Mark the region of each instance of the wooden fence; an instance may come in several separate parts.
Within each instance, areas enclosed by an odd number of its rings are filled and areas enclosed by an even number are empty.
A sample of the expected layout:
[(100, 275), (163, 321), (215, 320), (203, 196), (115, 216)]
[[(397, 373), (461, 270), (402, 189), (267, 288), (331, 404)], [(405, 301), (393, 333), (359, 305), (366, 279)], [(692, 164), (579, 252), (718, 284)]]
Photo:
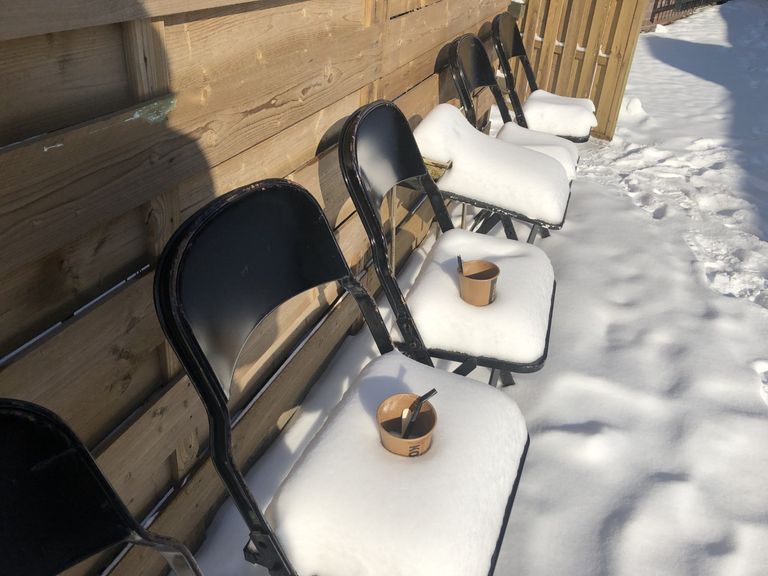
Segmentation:
[[(394, 99), (415, 123), (440, 101), (453, 97), (433, 67), (442, 46), (461, 33), (487, 30), (487, 22), (507, 5), (507, 0), (122, 0), (98, 3), (75, 0), (4, 0), (0, 24), (0, 352), (0, 395), (34, 401), (60, 414), (95, 453), (100, 466), (134, 514), (141, 518), (154, 511), (153, 530), (178, 537), (195, 548), (226, 493), (205, 453), (207, 421), (201, 404), (163, 337), (151, 302), (153, 263), (170, 234), (182, 220), (213, 197), (261, 178), (286, 176), (306, 186), (321, 202), (346, 256), (372, 291), (378, 287), (373, 273), (365, 273), (367, 240), (340, 178), (332, 137), (340, 120), (362, 104), (378, 98)], [(360, 321), (354, 302), (330, 285), (299, 296), (275, 312), (252, 339), (244, 353), (232, 388), (231, 411), (239, 414), (234, 434), (235, 454), (241, 465), (251, 464), (285, 423), (344, 338)], [(527, 39), (543, 86), (598, 97), (602, 134), (609, 135), (613, 101), (631, 56), (636, 1), (552, 2), (531, 1), (524, 21)], [(405, 194), (397, 204), (397, 260), (401, 263), (429, 231), (432, 215), (427, 203), (416, 207)], [(132, 576), (163, 573), (164, 563), (153, 552), (132, 548), (116, 565), (113, 572)], [(115, 555), (113, 550), (70, 570), (69, 575), (94, 573)], [(255, 401), (249, 400), (255, 383), (270, 379), (273, 385)]]
[[(591, 133), (599, 138), (612, 139), (628, 75), (648, 0), (528, 0), (520, 24), (525, 46), (536, 74), (540, 88), (563, 95), (592, 98), (597, 107), (598, 126)], [(518, 64), (513, 70), (517, 80), (517, 88), (522, 100), (528, 95), (528, 88)]]

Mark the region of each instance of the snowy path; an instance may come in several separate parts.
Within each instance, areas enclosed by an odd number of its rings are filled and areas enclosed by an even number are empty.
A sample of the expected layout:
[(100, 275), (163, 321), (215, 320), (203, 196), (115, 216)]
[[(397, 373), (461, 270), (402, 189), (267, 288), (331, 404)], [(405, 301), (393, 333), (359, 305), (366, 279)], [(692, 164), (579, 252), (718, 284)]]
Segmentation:
[[(642, 35), (627, 91), (627, 104), (615, 141), (585, 145), (565, 229), (538, 243), (552, 259), (559, 286), (548, 362), (540, 373), (518, 376), (518, 385), (505, 390), (519, 403), (530, 429), (531, 447), (496, 574), (500, 576), (708, 576), (763, 576), (768, 573), (768, 407), (761, 399), (761, 387), (768, 384), (768, 142), (768, 18), (768, 1), (735, 0), (670, 26), (662, 33)], [(349, 379), (374, 355), (370, 337), (363, 331), (346, 343), (285, 433), (248, 476), (263, 507), (349, 384)], [(198, 558), (207, 575), (266, 574), (241, 560), (245, 529), (230, 502), (217, 515)], [(416, 254), (401, 280), (411, 282), (420, 262)]]

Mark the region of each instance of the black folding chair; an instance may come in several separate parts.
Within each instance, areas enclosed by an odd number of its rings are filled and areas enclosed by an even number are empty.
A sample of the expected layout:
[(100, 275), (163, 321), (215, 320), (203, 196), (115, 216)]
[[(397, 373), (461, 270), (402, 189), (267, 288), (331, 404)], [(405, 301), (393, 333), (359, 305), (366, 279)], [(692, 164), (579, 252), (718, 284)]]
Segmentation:
[[(350, 271), (320, 206), (306, 190), (286, 180), (266, 180), (236, 190), (217, 198), (186, 221), (170, 239), (159, 262), (155, 280), (155, 303), (162, 327), (204, 403), (209, 416), (211, 457), (251, 534), (245, 549), (246, 560), (267, 567), (272, 576), (295, 576), (297, 572), (276, 533), (257, 504), (232, 456), (231, 423), (227, 405), (229, 386), (239, 354), (246, 340), (269, 313), (293, 296), (324, 283), (338, 281), (355, 299), (382, 355), (370, 363), (369, 367), (384, 359), (399, 374), (417, 373), (448, 381), (440, 394), (449, 395), (454, 388), (478, 387), (460, 376), (433, 369), (427, 352), (414, 346), (410, 351), (421, 363), (395, 352), (387, 330), (374, 301)], [(347, 398), (366, 381), (365, 401), (386, 392), (387, 386), (405, 386), (404, 377), (385, 378), (379, 375), (371, 380), (360, 375), (358, 386), (347, 392)], [(492, 574), (527, 447), (526, 441), (511, 493), (499, 505), (507, 509), (491, 564)], [(331, 418), (320, 433), (329, 438), (350, 415), (349, 409), (336, 418)], [(338, 470), (348, 457), (343, 449), (332, 455), (339, 461), (321, 464), (321, 470)], [(367, 504), (381, 500), (385, 513), (407, 514), (386, 509), (393, 503), (372, 493), (366, 500)], [(320, 485), (311, 484), (309, 497), (316, 501), (323, 496)], [(323, 513), (329, 528), (335, 526), (330, 508)], [(368, 523), (377, 519), (368, 517), (365, 526), (353, 527), (353, 532), (364, 532)], [(356, 415), (370, 425), (370, 414)], [(310, 466), (304, 458), (293, 467)], [(330, 547), (326, 533), (319, 537)], [(305, 456), (313, 450), (312, 442), (305, 450)], [(303, 572), (307, 576), (315, 572), (315, 568)], [(353, 434), (348, 442), (360, 441)], [(344, 541), (334, 543), (343, 549)], [(283, 487), (294, 477), (290, 474)]]
[[(492, 34), (494, 46), (499, 60), (500, 69), (503, 73), (506, 87), (510, 102), (514, 111), (517, 124), (527, 128), (528, 124), (525, 115), (523, 105), (515, 88), (515, 79), (509, 59), (517, 59), (522, 66), (531, 94), (539, 89), (535, 75), (524, 45), (516, 20), (510, 13), (505, 11), (497, 15), (492, 22)], [(590, 137), (589, 133), (585, 136), (573, 136), (560, 134), (559, 136), (577, 143), (587, 142)]]
[(507, 12), (502, 12), (495, 17), (492, 24), (492, 33), (494, 46), (498, 56), (500, 68), (503, 72), (508, 95), (514, 111), (517, 124), (524, 127), (528, 128), (521, 101), (515, 87), (515, 80), (510, 63), (510, 59), (517, 58), (522, 67), (531, 91), (539, 90), (535, 75), (526, 51), (515, 18)]
[(485, 88), (489, 89), (500, 112), (503, 122), (507, 123), (512, 121), (504, 96), (497, 82), (494, 70), (481, 40), (473, 34), (464, 34), (452, 42), (449, 49), (449, 62), (452, 78), (468, 121), (479, 130), (483, 131), (486, 127), (484, 120), (477, 115), (474, 98), (479, 91)]
[[(465, 250), (464, 257), (472, 251), (499, 253), (499, 239), (453, 228), (442, 194), (428, 173), (406, 118), (394, 103), (382, 100), (363, 107), (350, 116), (341, 132), (339, 150), (340, 165), (345, 182), (370, 241), (374, 265), (404, 341), (401, 346), (405, 352), (412, 355), (425, 347), (421, 337), (430, 327), (416, 321), (388, 265), (387, 243), (380, 216), (381, 206), (388, 193), (400, 184), (418, 192), (417, 206), (428, 197), (443, 235), (438, 240), (432, 252), (439, 253), (446, 237)], [(524, 361), (515, 361), (516, 352), (513, 346), (505, 346), (504, 355), (468, 353), (466, 349), (467, 342), (457, 342), (455, 348), (447, 349), (436, 346), (427, 339), (427, 348), (432, 357), (454, 360), (464, 363), (463, 373), (478, 365), (491, 367), (493, 384), (501, 373), (504, 383), (514, 384), (511, 372), (528, 373), (540, 370), (547, 356), (555, 289), (553, 277), (548, 286), (537, 284), (533, 290), (551, 291), (551, 296), (541, 313), (547, 317), (546, 334), (543, 338), (541, 357)], [(514, 241), (502, 240), (501, 254), (514, 252), (516, 259), (531, 253), (541, 257), (538, 269), (544, 277), (551, 269), (548, 260), (538, 248)], [(459, 301), (457, 294), (452, 308), (444, 308), (443, 313), (447, 318), (469, 305)], [(494, 323), (503, 325), (502, 331), (515, 328), (502, 314), (494, 318)], [(515, 258), (499, 266), (514, 274)], [(455, 254), (447, 272), (455, 276)], [(418, 290), (427, 292), (433, 287), (419, 284)], [(432, 316), (429, 310), (425, 310), (425, 316)], [(436, 327), (435, 332), (439, 333), (445, 330)], [(536, 284), (540, 279), (529, 279)], [(439, 305), (425, 302), (430, 307)]]
[(194, 558), (187, 548), (178, 541), (151, 533), (138, 524), (100, 471), (89, 452), (64, 422), (51, 412), (34, 404), (17, 400), (0, 399), (0, 496), (0, 554), (4, 573), (16, 576), (53, 576), (91, 556), (116, 544), (125, 543), (152, 547), (163, 555), (178, 576), (202, 576)]
[[(492, 95), (501, 115), (504, 124), (497, 137), (501, 140), (545, 154), (558, 161), (571, 179), (575, 173), (575, 167), (578, 160), (578, 151), (573, 143), (560, 137), (519, 127), (513, 123), (502, 92), (496, 80), (495, 72), (481, 40), (473, 34), (465, 34), (454, 40), (449, 47), (449, 62), (452, 78), (467, 120), (480, 131), (485, 131), (487, 121), (477, 116), (475, 105), (475, 97), (482, 89), (488, 89)], [(494, 227), (501, 219), (506, 231), (512, 226), (505, 222), (503, 214), (493, 206), (479, 206), (483, 209), (475, 220), (475, 227), (483, 233)], [(546, 222), (532, 219), (518, 212), (509, 215), (513, 218), (526, 222), (532, 226), (530, 242), (539, 234), (543, 237), (549, 236), (549, 230), (561, 229), (564, 219), (560, 222)]]

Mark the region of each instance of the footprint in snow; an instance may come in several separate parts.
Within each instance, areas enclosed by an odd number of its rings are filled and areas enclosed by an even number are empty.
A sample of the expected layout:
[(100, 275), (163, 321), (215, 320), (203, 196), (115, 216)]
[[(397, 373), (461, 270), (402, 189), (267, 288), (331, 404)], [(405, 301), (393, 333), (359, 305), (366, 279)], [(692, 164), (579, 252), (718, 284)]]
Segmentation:
[(721, 139), (705, 138), (701, 138), (694, 141), (686, 147), (687, 150), (692, 151), (706, 151), (721, 147), (724, 141)]

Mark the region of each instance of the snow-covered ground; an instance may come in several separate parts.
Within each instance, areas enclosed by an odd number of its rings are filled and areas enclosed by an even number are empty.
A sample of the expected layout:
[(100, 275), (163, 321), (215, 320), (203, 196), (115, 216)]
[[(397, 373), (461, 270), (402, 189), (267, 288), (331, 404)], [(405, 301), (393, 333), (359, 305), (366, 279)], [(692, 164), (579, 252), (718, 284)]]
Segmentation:
[[(593, 142), (584, 146), (565, 229), (538, 243), (551, 258), (559, 282), (549, 359), (541, 372), (517, 377), (517, 385), (505, 390), (519, 405), (529, 425), (531, 447), (496, 572), (499, 576), (687, 575), (762, 576), (768, 573), (768, 406), (763, 402), (768, 384), (768, 68), (768, 1), (732, 0), (640, 38), (616, 138), (611, 143)], [(371, 338), (364, 332), (349, 338), (284, 434), (247, 476), (263, 507), (355, 375), (374, 354)], [(241, 560), (246, 529), (230, 502), (220, 510), (198, 555), (206, 575), (267, 574)], [(412, 282), (424, 251), (413, 257), (401, 279), (405, 287)]]

